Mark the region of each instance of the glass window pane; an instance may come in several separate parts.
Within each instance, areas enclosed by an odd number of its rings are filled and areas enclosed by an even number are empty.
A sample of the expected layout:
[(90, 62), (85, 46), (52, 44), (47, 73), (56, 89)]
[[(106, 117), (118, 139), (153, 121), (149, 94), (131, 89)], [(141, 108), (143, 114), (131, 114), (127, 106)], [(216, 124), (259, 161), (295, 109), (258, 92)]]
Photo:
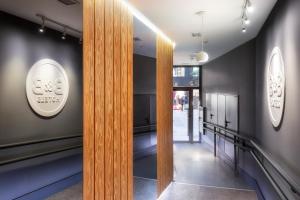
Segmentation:
[(199, 67), (174, 67), (173, 70), (173, 86), (176, 87), (198, 87), (199, 85)]

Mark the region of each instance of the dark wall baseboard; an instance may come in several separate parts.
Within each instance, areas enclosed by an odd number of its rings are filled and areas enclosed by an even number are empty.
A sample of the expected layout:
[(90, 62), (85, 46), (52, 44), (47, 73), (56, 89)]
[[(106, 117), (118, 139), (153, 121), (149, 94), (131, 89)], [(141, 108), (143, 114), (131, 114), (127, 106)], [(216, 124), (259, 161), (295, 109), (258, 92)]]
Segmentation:
[(82, 172), (80, 172), (53, 183), (40, 188), (36, 190), (21, 196), (21, 197), (16, 198), (16, 200), (39, 200), (44, 199), (67, 188), (71, 186), (81, 182), (82, 180)]
[(239, 175), (242, 176), (242, 177), (256, 192), (258, 200), (266, 200), (262, 192), (261, 188), (259, 184), (256, 180), (255, 178), (254, 178), (250, 175), (244, 170), (241, 168), (239, 168)]

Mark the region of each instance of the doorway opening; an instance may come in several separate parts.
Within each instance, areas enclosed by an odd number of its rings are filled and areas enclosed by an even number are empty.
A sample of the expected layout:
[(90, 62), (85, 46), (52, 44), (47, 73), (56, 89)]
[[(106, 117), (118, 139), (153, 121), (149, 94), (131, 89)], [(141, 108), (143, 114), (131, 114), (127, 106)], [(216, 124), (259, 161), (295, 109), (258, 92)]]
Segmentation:
[[(223, 187), (243, 189), (251, 189), (247, 183), (240, 177), (236, 176), (234, 169), (234, 158), (235, 156), (233, 146), (224, 139), (220, 137), (214, 138), (214, 134), (208, 131), (203, 131), (203, 119), (209, 122), (217, 124), (233, 130), (238, 130), (238, 96), (220, 93), (209, 93), (208, 91), (202, 92), (201, 79), (201, 66), (176, 66), (173, 70), (173, 135), (174, 153), (174, 176), (175, 186), (177, 183), (184, 184), (190, 184), (202, 186), (217, 187)], [(216, 145), (216, 154), (214, 154), (214, 141)], [(202, 106), (205, 106), (205, 110)]]
[(200, 67), (198, 66), (184, 67), (180, 66), (176, 66), (173, 70), (173, 142), (190, 142), (188, 143), (200, 142), (201, 139), (199, 133), (199, 122), (198, 124), (199, 117), (200, 95), (199, 97), (200, 91), (199, 81), (200, 73)]

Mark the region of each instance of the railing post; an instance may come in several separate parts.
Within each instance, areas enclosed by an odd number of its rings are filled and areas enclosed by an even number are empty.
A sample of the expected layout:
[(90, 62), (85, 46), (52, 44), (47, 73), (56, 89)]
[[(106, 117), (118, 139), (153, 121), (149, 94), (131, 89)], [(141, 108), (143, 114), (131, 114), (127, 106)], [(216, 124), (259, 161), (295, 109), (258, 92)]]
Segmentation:
[(236, 174), (238, 174), (238, 158), (239, 160), (238, 155), (238, 149), (236, 144), (237, 142), (237, 138), (238, 137), (234, 136), (234, 169)]
[(216, 128), (214, 125), (214, 155), (216, 158)]

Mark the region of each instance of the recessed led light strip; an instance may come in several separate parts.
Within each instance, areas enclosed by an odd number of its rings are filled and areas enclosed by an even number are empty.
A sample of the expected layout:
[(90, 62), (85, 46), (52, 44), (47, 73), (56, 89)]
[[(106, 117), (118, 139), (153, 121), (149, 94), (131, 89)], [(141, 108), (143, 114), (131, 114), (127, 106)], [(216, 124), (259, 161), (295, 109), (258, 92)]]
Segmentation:
[(128, 2), (126, 0), (122, 0), (122, 2), (130, 11), (133, 15), (134, 16), (138, 19), (154, 32), (160, 36), (165, 40), (173, 45), (173, 49), (174, 47), (175, 49), (176, 43), (174, 42), (167, 36), (156, 26), (146, 17), (133, 6)]

